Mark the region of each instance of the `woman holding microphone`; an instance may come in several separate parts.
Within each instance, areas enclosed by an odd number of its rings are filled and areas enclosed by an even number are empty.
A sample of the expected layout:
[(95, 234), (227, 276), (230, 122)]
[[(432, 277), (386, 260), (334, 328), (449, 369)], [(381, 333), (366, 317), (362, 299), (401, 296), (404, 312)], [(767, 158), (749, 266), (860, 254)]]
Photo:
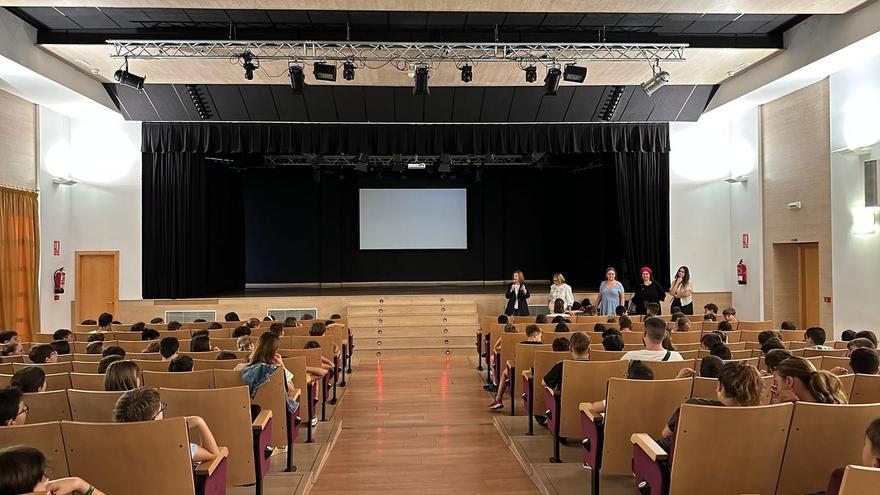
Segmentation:
[(565, 283), (565, 277), (560, 273), (556, 273), (552, 278), (552, 284), (550, 287), (550, 292), (548, 302), (548, 307), (553, 313), (554, 309), (554, 304), (557, 299), (561, 299), (564, 303), (564, 312), (570, 311), (574, 300), (571, 287)]
[(508, 299), (505, 314), (509, 316), (529, 316), (528, 301), (530, 294), (525, 285), (523, 271), (517, 270), (513, 272), (513, 282), (509, 287), (505, 297)]

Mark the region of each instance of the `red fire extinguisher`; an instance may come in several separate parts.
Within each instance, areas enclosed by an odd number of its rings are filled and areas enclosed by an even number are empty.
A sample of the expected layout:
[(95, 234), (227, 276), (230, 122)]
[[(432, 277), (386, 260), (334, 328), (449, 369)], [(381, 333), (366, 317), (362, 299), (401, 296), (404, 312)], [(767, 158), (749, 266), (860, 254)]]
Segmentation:
[(64, 289), (65, 273), (63, 267), (54, 272), (53, 276), (54, 292), (55, 296), (54, 297), (55, 301), (60, 299), (59, 294), (64, 294)]
[(747, 267), (742, 258), (736, 266), (737, 274), (737, 283), (741, 285), (746, 285), (748, 276), (747, 273)]

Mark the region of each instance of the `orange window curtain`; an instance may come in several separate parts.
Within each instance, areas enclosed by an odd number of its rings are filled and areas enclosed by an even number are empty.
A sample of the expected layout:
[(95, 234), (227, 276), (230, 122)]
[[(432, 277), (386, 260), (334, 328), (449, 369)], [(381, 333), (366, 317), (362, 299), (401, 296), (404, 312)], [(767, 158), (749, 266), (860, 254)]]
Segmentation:
[(14, 329), (19, 333), (21, 341), (30, 341), (32, 332), (39, 333), (39, 307), (38, 284), (39, 247), (37, 193), (0, 186), (0, 330)]

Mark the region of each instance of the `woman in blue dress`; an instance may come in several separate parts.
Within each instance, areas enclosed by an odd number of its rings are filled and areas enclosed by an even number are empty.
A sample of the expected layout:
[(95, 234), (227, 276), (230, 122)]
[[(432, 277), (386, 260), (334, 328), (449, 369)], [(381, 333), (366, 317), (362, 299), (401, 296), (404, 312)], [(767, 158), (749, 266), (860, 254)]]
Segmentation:
[(608, 267), (605, 272), (606, 280), (600, 284), (596, 306), (597, 306), (599, 315), (616, 315), (616, 307), (624, 305), (624, 288), (622, 284), (616, 280), (616, 270), (612, 267)]

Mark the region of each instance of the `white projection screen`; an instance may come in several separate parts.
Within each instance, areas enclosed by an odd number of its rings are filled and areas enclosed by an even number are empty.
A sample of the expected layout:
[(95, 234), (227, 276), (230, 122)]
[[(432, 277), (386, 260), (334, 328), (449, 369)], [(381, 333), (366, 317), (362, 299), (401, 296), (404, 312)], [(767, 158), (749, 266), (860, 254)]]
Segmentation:
[(441, 188), (443, 189), (359, 189), (359, 234), (361, 250), (461, 249), (467, 249), (467, 189)]

